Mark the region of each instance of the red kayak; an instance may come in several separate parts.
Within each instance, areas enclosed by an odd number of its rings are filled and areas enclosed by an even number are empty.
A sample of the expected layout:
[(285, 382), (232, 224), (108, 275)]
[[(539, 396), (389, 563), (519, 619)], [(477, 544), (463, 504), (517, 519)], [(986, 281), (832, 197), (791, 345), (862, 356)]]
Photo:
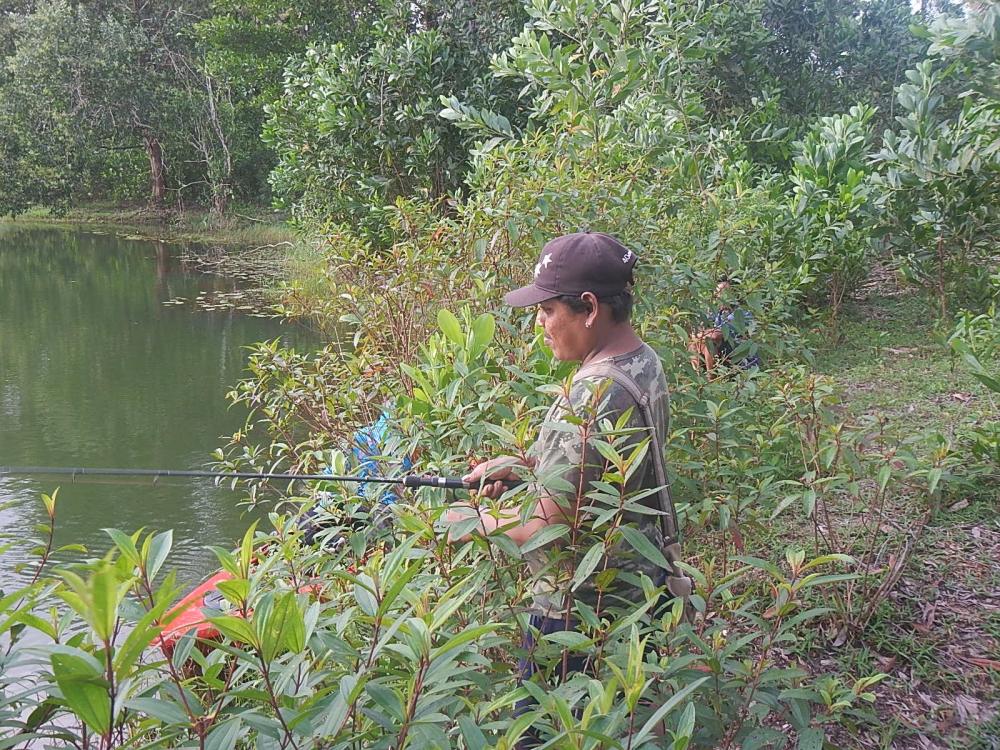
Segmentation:
[(198, 640), (215, 641), (221, 640), (221, 634), (215, 626), (205, 618), (215, 616), (228, 607), (225, 599), (217, 587), (220, 582), (232, 579), (234, 575), (223, 570), (210, 577), (188, 594), (169, 611), (166, 618), (170, 624), (165, 627), (161, 634), (160, 644), (165, 656), (170, 657), (180, 639), (185, 635), (192, 632)]
[[(231, 573), (222, 570), (207, 579), (188, 594), (170, 610), (165, 618), (169, 623), (161, 633), (160, 646), (166, 656), (171, 657), (177, 644), (184, 635), (191, 633), (200, 641), (220, 641), (222, 637), (220, 631), (206, 618), (217, 616), (222, 613), (235, 614), (228, 609), (230, 605), (218, 589), (218, 583), (235, 578)], [(307, 594), (314, 599), (324, 600), (323, 586), (318, 580), (299, 586), (298, 592)]]

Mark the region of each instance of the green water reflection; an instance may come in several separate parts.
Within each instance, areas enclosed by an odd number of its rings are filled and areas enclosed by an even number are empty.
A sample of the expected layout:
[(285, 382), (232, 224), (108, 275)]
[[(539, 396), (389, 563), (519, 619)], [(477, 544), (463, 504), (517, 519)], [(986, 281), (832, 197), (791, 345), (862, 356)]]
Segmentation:
[[(236, 310), (206, 310), (192, 303), (199, 296), (237, 291), (237, 282), (193, 271), (178, 260), (179, 247), (85, 232), (0, 224), (0, 465), (42, 465), (165, 468), (202, 468), (222, 436), (240, 427), (243, 414), (229, 410), (224, 394), (243, 374), (246, 344), (280, 336), (286, 345), (300, 347), (316, 344), (308, 332)], [(108, 543), (103, 527), (174, 529), (175, 551), (171, 559), (185, 581), (195, 581), (215, 566), (207, 545), (230, 546), (247, 528), (248, 520), (238, 503), (240, 495), (207, 480), (153, 484), (147, 481), (106, 484), (74, 483), (61, 477), (0, 478), (0, 500), (10, 505), (0, 512), (0, 532), (10, 535), (15, 545), (0, 557), (0, 585), (13, 581), (17, 564), (26, 560), (25, 541), (44, 517), (38, 495), (60, 487), (56, 543), (83, 543), (93, 552), (103, 552)], [(181, 304), (163, 304), (180, 297), (189, 301)]]

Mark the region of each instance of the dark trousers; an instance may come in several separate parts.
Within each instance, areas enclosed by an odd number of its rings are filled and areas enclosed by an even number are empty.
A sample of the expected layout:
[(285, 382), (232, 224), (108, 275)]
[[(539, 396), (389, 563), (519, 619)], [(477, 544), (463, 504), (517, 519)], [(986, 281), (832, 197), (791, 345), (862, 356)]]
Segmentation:
[[(522, 647), (527, 653), (520, 659), (518, 665), (519, 684), (529, 680), (540, 670), (533, 658), (533, 652), (536, 645), (536, 630), (539, 637), (558, 632), (575, 630), (579, 623), (573, 618), (554, 618), (537, 615), (531, 615), (529, 619), (530, 628), (525, 631), (522, 638)], [(584, 655), (566, 655), (565, 673), (567, 677), (574, 673), (585, 671), (588, 660)], [(542, 744), (540, 737), (532, 728), (517, 742), (517, 750), (529, 750)], [(535, 700), (529, 697), (516, 702), (514, 716), (519, 716), (531, 710), (536, 705)], [(562, 680), (564, 670), (557, 665), (556, 681)]]
[[(529, 680), (540, 670), (533, 659), (533, 653), (536, 643), (536, 631), (540, 637), (551, 633), (576, 630), (578, 623), (577, 619), (564, 617), (554, 618), (537, 615), (531, 615), (529, 619), (530, 628), (526, 630), (522, 638), (522, 647), (527, 654), (519, 660), (518, 667), (519, 684)], [(565, 670), (557, 666), (556, 682), (561, 681), (564, 673), (567, 678), (574, 673), (587, 671), (588, 657), (581, 655), (566, 655)], [(543, 744), (534, 729), (530, 729), (517, 744), (517, 750), (529, 750)], [(669, 608), (673, 606), (674, 597), (665, 590), (654, 609), (655, 616), (661, 616)], [(536, 705), (534, 699), (527, 697), (515, 703), (515, 716), (519, 716), (529, 711)], [(657, 582), (659, 586), (666, 586), (666, 574), (664, 573)]]

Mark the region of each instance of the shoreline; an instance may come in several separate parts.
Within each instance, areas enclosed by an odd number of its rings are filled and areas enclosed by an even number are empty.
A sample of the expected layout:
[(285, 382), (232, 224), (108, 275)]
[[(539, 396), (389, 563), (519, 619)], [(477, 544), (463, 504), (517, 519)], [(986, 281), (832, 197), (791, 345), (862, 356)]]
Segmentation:
[(40, 225), (56, 227), (79, 227), (107, 230), (116, 234), (132, 235), (137, 238), (169, 242), (186, 242), (257, 248), (284, 246), (292, 247), (298, 241), (295, 231), (285, 223), (283, 216), (269, 211), (253, 215), (259, 208), (246, 209), (250, 213), (241, 213), (236, 210), (220, 218), (205, 209), (193, 209), (181, 212), (173, 211), (154, 212), (145, 207), (106, 206), (98, 204), (74, 207), (65, 213), (57, 215), (46, 209), (31, 210), (16, 217), (0, 217), (0, 225)]

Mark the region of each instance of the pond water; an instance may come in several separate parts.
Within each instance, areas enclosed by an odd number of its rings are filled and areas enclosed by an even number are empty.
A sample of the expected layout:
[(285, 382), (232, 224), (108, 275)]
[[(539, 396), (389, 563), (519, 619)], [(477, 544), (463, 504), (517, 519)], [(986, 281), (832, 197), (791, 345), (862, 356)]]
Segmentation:
[[(211, 451), (241, 426), (246, 413), (228, 407), (226, 392), (245, 375), (246, 345), (279, 336), (287, 346), (310, 347), (318, 343), (308, 331), (257, 314), (241, 295), (241, 282), (199, 272), (185, 262), (182, 247), (91, 232), (0, 223), (0, 466), (42, 466), (207, 469)], [(239, 503), (243, 495), (207, 480), (169, 480), (127, 479), (97, 483), (58, 476), (0, 477), (0, 531), (11, 545), (0, 557), (0, 587), (6, 588), (28, 573), (18, 571), (45, 516), (40, 495), (58, 489), (56, 544), (83, 543), (91, 555), (104, 553), (110, 543), (102, 528), (174, 530), (174, 549), (168, 562), (186, 583), (196, 581), (218, 567), (208, 545), (232, 547), (251, 522)]]

